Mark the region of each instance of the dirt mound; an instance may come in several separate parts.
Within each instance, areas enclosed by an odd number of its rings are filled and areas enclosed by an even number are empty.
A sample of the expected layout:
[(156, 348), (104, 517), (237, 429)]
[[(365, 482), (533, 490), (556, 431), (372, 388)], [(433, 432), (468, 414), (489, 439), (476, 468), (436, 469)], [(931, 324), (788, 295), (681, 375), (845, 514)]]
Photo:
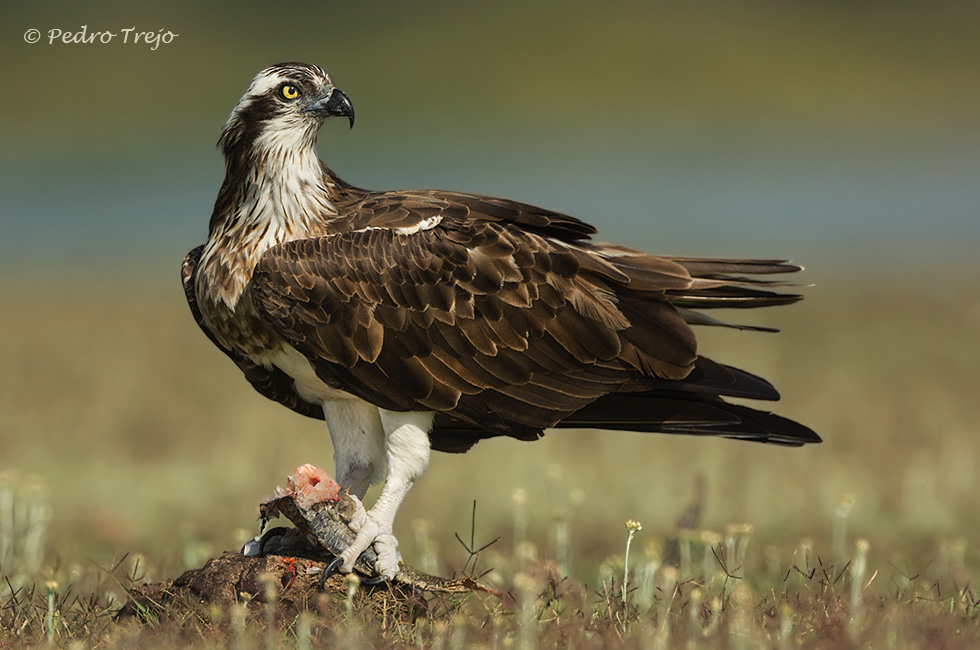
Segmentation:
[(425, 613), (427, 606), (423, 593), (394, 584), (384, 584), (374, 587), (358, 585), (351, 596), (347, 576), (334, 573), (320, 588), (320, 570), (324, 565), (323, 560), (279, 555), (249, 557), (236, 553), (227, 553), (210, 560), (200, 569), (189, 570), (174, 580), (138, 586), (131, 591), (129, 600), (118, 614), (117, 619), (161, 620), (186, 616), (189, 612), (207, 616), (216, 608), (223, 610), (236, 603), (247, 603), (248, 610), (266, 609), (267, 601), (273, 600), (279, 615), (290, 617), (304, 611), (315, 611), (324, 614), (345, 612), (350, 598), (359, 611), (369, 610), (388, 619), (412, 620)]

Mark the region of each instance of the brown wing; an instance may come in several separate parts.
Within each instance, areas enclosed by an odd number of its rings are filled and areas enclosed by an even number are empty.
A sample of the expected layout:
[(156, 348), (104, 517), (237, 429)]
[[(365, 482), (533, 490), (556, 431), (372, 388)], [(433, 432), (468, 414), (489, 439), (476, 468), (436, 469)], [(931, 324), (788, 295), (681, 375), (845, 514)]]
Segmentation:
[(303, 400), (295, 391), (293, 379), (277, 368), (267, 368), (255, 364), (246, 358), (222, 346), (207, 326), (199, 308), (195, 291), (195, 274), (204, 245), (191, 250), (185, 257), (181, 269), (182, 280), (186, 298), (196, 323), (213, 343), (235, 362), (255, 389), (264, 396), (282, 404), (296, 412), (309, 417), (323, 419), (322, 406)]
[(696, 358), (694, 335), (663, 293), (666, 289), (690, 287), (690, 276), (679, 264), (650, 257), (633, 278), (580, 242), (592, 229), (566, 216), (524, 210), (520, 204), (493, 202), (466, 195), (397, 195), (377, 195), (367, 200), (348, 226), (358, 228), (317, 239), (291, 242), (269, 250), (258, 263), (247, 291), (250, 299), (276, 331), (310, 359), (321, 376), (386, 409), (443, 411), (496, 432), (530, 438), (601, 396), (647, 376), (678, 380), (688, 375)]
[(521, 204), (460, 194), (414, 193), (370, 194), (330, 236), (287, 243), (269, 250), (258, 263), (247, 291), (249, 300), (278, 333), (309, 358), (320, 376), (385, 409), (436, 411), (489, 432), (530, 439), (607, 394), (680, 385), (712, 394), (738, 394), (766, 398), (775, 393), (765, 381), (729, 372), (730, 390), (707, 385), (716, 380), (700, 371), (701, 380), (685, 381), (696, 367), (696, 344), (692, 330), (671, 300), (701, 300), (701, 307), (727, 306), (726, 301), (747, 291), (758, 293), (759, 304), (796, 299), (753, 288), (738, 289), (758, 282), (725, 274), (792, 271), (798, 268), (771, 262), (726, 262), (724, 267), (712, 267), (709, 260), (697, 260), (704, 277), (693, 277), (685, 266), (690, 260), (671, 261), (622, 248), (588, 243), (593, 228), (572, 218)]

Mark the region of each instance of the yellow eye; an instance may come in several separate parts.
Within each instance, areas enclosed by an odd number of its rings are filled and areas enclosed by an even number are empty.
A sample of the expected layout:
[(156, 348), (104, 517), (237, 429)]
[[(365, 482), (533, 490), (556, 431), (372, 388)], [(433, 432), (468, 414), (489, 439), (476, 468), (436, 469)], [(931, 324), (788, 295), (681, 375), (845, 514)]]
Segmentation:
[(284, 98), (288, 100), (296, 99), (299, 95), (299, 90), (295, 86), (288, 84), (284, 84), (280, 89), (280, 95)]

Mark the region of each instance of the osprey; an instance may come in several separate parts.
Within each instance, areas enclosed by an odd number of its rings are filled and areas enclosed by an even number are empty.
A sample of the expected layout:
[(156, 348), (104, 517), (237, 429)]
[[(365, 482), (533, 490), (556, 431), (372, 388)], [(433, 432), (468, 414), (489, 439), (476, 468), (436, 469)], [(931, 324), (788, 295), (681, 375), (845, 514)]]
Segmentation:
[(784, 261), (702, 259), (653, 256), (622, 246), (592, 242), (593, 227), (575, 218), (519, 202), (448, 191), (367, 191), (344, 182), (319, 160), (314, 150), (318, 129), (328, 116), (355, 118), (352, 104), (319, 66), (285, 62), (260, 71), (230, 116), (218, 141), (227, 169), (211, 217), (207, 242), (188, 253), (182, 265), (183, 286), (194, 318), (212, 342), (237, 364), (257, 391), (303, 415), (325, 420), (334, 446), (337, 482), (359, 499), (372, 483), (385, 481), (376, 503), (352, 522), (357, 541), (338, 558), (339, 570), (349, 572), (360, 553), (374, 544), (379, 575), (394, 576), (400, 560), (391, 528), (398, 506), (429, 463), (430, 450), (462, 453), (484, 438), (503, 436), (532, 441), (552, 426), (719, 436), (789, 445), (820, 441), (813, 431), (791, 420), (722, 400), (723, 396), (776, 401), (779, 393), (762, 378), (699, 356), (691, 325), (725, 325), (698, 309), (759, 307), (792, 303), (802, 296), (771, 291), (778, 283), (764, 278), (801, 269)]

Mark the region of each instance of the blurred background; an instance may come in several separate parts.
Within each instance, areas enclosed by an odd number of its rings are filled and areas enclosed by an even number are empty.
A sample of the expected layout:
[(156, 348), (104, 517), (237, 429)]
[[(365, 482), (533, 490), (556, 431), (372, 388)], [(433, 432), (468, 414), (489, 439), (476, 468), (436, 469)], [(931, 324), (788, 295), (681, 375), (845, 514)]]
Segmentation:
[[(319, 135), (321, 158), (347, 181), (369, 188), (444, 188), (508, 197), (570, 213), (598, 226), (601, 239), (670, 254), (791, 258), (807, 266), (805, 303), (752, 316), (754, 323), (783, 328), (779, 335), (705, 331), (702, 352), (772, 379), (785, 395), (776, 411), (816, 428), (827, 442), (803, 450), (627, 434), (553, 433), (537, 444), (487, 441), (463, 457), (438, 456), (408, 499), (396, 529), (410, 562), (421, 543), (441, 545), (444, 557), (465, 559), (452, 534), (469, 532), (471, 503), (478, 500), (477, 532), (513, 544), (514, 490), (526, 493), (530, 535), (546, 548), (557, 514), (570, 519), (580, 565), (621, 544), (623, 520), (640, 519), (648, 536), (668, 535), (703, 481), (699, 527), (753, 523), (764, 544), (828, 537), (841, 516), (878, 551), (926, 560), (951, 539), (977, 556), (980, 353), (980, 261), (980, 5), (970, 2), (571, 2), (172, 3), (152, 9), (121, 3), (36, 3), (7, 8), (3, 29), (0, 176), (0, 465), (8, 482), (44, 492), (47, 552), (70, 562), (137, 551), (154, 554), (162, 572), (192, 564), (255, 533), (256, 504), (297, 465), (309, 462), (332, 469), (330, 443), (321, 423), (303, 419), (256, 395), (234, 366), (198, 332), (184, 304), (178, 270), (183, 255), (203, 240), (224, 166), (214, 144), (229, 113), (258, 70), (278, 61), (303, 60), (324, 66), (357, 107), (357, 127), (329, 121)], [(49, 30), (80, 31), (115, 33), (110, 43), (48, 43)], [(123, 43), (123, 28), (177, 35), (167, 44)], [(25, 42), (28, 29), (40, 30), (40, 43)]]

